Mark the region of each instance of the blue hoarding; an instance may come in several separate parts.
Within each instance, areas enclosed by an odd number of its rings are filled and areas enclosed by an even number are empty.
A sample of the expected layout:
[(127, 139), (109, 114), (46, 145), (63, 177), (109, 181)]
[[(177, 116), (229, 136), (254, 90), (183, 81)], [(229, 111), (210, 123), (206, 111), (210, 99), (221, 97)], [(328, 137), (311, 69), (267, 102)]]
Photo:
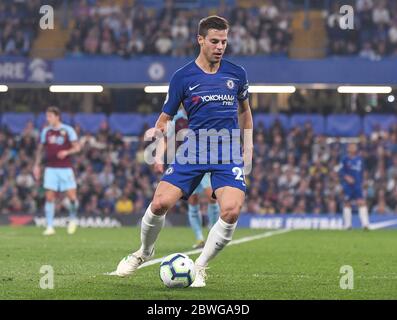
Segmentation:
[[(266, 215), (250, 214), (246, 213), (241, 215), (238, 222), (238, 227), (260, 229), (302, 229), (325, 230), (344, 230), (344, 225), (342, 215), (317, 215), (311, 214), (299, 215), (295, 214), (279, 215)], [(370, 215), (370, 229), (374, 230), (386, 228), (397, 228), (397, 215)], [(358, 215), (353, 215), (352, 224), (353, 229), (361, 228), (360, 221)]]
[[(0, 58), (0, 82), (7, 84), (12, 83), (79, 83), (122, 84), (127, 85), (132, 84), (167, 83), (174, 72), (179, 68), (192, 60), (192, 58), (148, 57), (140, 57), (131, 59), (94, 57), (86, 58), (70, 58), (48, 61), (40, 59), (29, 60)], [(250, 83), (266, 84), (312, 84), (316, 83), (333, 84), (365, 84), (370, 85), (380, 84), (397, 85), (397, 58), (393, 58), (374, 61), (358, 58), (333, 58), (313, 60), (294, 60), (285, 58), (259, 57), (230, 57), (231, 61), (243, 66), (247, 71)]]

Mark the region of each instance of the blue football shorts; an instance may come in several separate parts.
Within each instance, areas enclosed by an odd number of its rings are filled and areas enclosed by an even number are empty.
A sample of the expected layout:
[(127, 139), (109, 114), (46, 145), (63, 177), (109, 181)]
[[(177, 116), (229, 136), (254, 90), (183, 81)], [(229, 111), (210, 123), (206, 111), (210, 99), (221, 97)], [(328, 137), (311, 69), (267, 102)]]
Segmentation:
[(69, 190), (76, 189), (77, 187), (74, 172), (72, 168), (54, 168), (46, 167), (44, 173), (44, 188), (47, 190), (51, 190), (57, 192), (63, 192)]
[(347, 201), (353, 201), (364, 198), (363, 195), (362, 188), (359, 186), (343, 186), (344, 200)]
[(169, 166), (162, 177), (162, 181), (165, 181), (181, 189), (183, 193), (182, 199), (187, 200), (199, 185), (206, 173), (210, 173), (210, 181), (213, 191), (213, 198), (215, 198), (215, 190), (222, 187), (228, 186), (240, 189), (245, 193), (246, 191), (246, 186), (243, 169), (243, 164), (238, 165), (234, 163), (226, 164), (182, 164), (176, 163)]

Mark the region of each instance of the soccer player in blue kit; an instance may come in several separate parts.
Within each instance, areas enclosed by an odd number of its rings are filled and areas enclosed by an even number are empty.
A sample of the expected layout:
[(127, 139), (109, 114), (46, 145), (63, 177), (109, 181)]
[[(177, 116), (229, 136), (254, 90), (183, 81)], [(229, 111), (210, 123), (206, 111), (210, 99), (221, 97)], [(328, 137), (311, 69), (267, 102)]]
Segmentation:
[(369, 230), (369, 224), (368, 209), (364, 198), (362, 189), (363, 177), (363, 159), (358, 153), (358, 148), (356, 143), (350, 143), (347, 148), (348, 155), (344, 157), (341, 162), (341, 167), (339, 173), (343, 190), (344, 196), (343, 216), (346, 229), (351, 229), (352, 225), (352, 204), (355, 202), (358, 208), (359, 216), (362, 226), (365, 230)]
[[(213, 190), (212, 189), (210, 179), (210, 173), (208, 172), (203, 177), (201, 181), (188, 200), (188, 217), (189, 223), (195, 235), (196, 243), (192, 246), (195, 249), (204, 247), (205, 243), (202, 228), (202, 215), (200, 211), (200, 194), (204, 194), (207, 202), (207, 207), (208, 227), (211, 228), (215, 224), (219, 217), (219, 213), (220, 209), (218, 203), (212, 197)], [(172, 120), (173, 130), (168, 129), (167, 131), (171, 134), (177, 134), (182, 130), (188, 128), (188, 120), (187, 115), (184, 109), (181, 107)], [(157, 171), (163, 173), (163, 166), (159, 166)], [(167, 140), (174, 137), (167, 135)]]
[[(211, 172), (211, 182), (213, 193), (220, 205), (220, 217), (211, 229), (202, 252), (195, 262), (196, 277), (191, 287), (204, 287), (206, 283), (206, 270), (209, 262), (231, 241), (245, 196), (246, 187), (244, 175), (251, 168), (253, 146), (252, 135), (253, 123), (248, 98), (248, 80), (244, 69), (222, 58), (226, 50), (229, 25), (226, 19), (216, 16), (211, 16), (200, 20), (197, 37), (200, 48), (200, 54), (196, 59), (175, 72), (170, 82), (168, 94), (161, 113), (156, 123), (154, 131), (166, 133), (167, 124), (177, 112), (181, 102), (188, 116), (189, 129), (193, 132), (197, 147), (193, 153), (188, 149), (192, 161), (183, 164), (177, 161), (168, 167), (157, 187), (152, 201), (145, 212), (141, 225), (141, 247), (120, 261), (114, 274), (121, 276), (127, 276), (133, 274), (139, 266), (153, 257), (155, 241), (164, 224), (166, 212), (174, 206), (179, 199), (188, 199), (207, 172)], [(234, 133), (240, 129), (240, 137), (244, 137), (242, 146), (235, 155), (232, 148), (232, 157), (225, 161), (218, 158), (216, 162), (208, 160), (208, 143), (203, 147), (201, 134), (203, 130), (207, 132), (211, 130), (227, 132), (231, 140)], [(224, 136), (216, 140), (217, 152), (223, 144)], [(206, 154), (207, 163), (202, 163), (202, 154)], [(186, 141), (191, 144), (192, 139)], [(212, 151), (210, 157), (214, 156)]]

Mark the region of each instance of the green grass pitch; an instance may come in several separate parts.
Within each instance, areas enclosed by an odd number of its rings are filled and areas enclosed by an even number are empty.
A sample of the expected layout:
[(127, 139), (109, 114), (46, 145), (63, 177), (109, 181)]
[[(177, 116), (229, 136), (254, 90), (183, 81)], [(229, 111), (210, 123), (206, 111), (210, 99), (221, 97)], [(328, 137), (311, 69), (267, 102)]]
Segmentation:
[[(228, 247), (211, 263), (208, 273), (207, 288), (168, 289), (164, 287), (159, 278), (159, 264), (140, 269), (133, 278), (120, 278), (102, 275), (103, 273), (113, 271), (122, 257), (138, 246), (139, 228), (101, 229), (81, 229), (73, 236), (67, 236), (65, 228), (58, 228), (55, 236), (46, 238), (41, 235), (42, 229), (31, 227), (0, 227), (0, 299), (193, 299), (197, 300), (212, 299), (397, 299), (397, 230), (384, 230), (365, 232), (360, 230), (354, 231), (293, 231)], [(161, 233), (156, 249), (156, 258), (176, 252), (190, 251), (193, 237), (189, 228), (165, 228)], [(352, 265), (354, 273), (354, 290), (344, 290), (340, 289), (340, 268), (344, 265)], [(39, 272), (41, 265), (51, 265), (54, 270), (54, 289), (41, 290), (38, 283), (43, 275)], [(267, 232), (263, 230), (238, 229), (233, 239)]]

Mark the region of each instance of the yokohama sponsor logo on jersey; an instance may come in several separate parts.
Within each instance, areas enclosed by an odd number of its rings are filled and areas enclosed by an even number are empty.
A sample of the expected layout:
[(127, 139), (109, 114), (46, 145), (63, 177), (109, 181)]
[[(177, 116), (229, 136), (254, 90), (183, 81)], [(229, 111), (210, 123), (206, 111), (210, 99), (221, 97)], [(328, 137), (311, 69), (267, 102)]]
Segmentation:
[(203, 102), (220, 101), (224, 101), (233, 102), (235, 98), (235, 96), (233, 95), (224, 95), (214, 94), (216, 95), (212, 95), (200, 96), (200, 97)]

